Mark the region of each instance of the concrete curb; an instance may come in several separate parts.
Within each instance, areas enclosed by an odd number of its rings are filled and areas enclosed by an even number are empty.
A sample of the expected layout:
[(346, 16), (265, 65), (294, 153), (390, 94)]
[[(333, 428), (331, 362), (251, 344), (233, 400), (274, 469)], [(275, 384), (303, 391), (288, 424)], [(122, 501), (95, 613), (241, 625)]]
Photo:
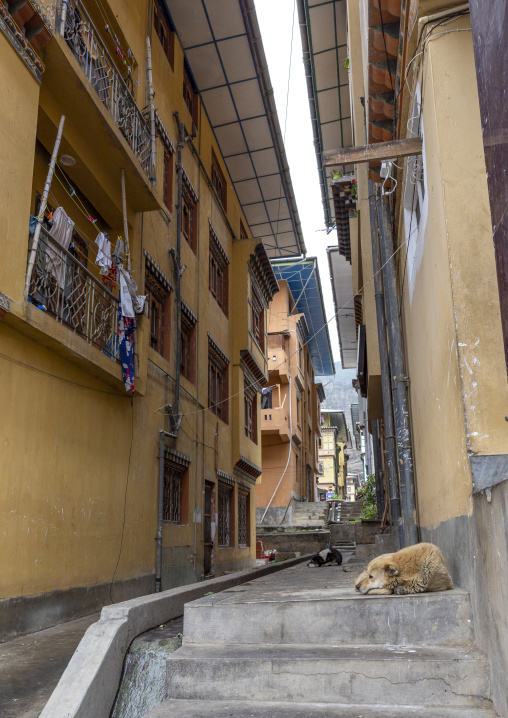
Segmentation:
[(246, 570), (229, 575), (130, 600), (103, 608), (100, 620), (90, 626), (86, 632), (49, 700), (41, 713), (39, 718), (109, 718), (120, 681), (125, 657), (132, 640), (142, 633), (182, 615), (184, 604), (202, 597), (209, 592), (217, 593), (246, 582), (284, 569), (308, 560), (310, 554), (281, 562)]

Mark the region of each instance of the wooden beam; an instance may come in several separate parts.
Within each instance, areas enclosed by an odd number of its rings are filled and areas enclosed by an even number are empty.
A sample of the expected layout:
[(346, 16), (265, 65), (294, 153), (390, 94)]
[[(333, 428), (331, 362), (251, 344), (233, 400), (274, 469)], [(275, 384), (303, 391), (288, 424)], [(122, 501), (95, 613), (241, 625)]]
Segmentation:
[(323, 152), (323, 166), (330, 167), (338, 165), (362, 163), (373, 161), (385, 161), (390, 159), (422, 154), (422, 137), (415, 137), (413, 138), (370, 144), (364, 146), (343, 148)]

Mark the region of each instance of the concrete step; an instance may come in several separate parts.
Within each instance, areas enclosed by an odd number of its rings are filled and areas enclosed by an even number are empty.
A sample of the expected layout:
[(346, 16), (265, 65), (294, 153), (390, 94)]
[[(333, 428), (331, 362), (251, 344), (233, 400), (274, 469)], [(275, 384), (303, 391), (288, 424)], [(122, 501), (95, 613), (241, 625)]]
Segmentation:
[[(382, 706), (328, 705), (320, 703), (306, 703), (294, 702), (290, 703), (259, 701), (221, 701), (179, 700), (169, 699), (150, 712), (144, 718), (216, 718), (356, 718), (360, 717), (365, 718), (417, 718), (498, 718), (497, 714), (490, 709), (460, 708), (434, 708), (430, 707), (420, 708), (412, 706)], [(259, 686), (261, 694), (264, 687)]]
[[(185, 605), (184, 629), (184, 644), (195, 644), (203, 641), (236, 644), (263, 644), (267, 643), (327, 645), (348, 644), (358, 645), (387, 644), (455, 645), (468, 646), (474, 642), (469, 594), (459, 589), (449, 591), (406, 596), (361, 596), (348, 586), (341, 589), (333, 583), (345, 577), (341, 567), (332, 566), (313, 570), (317, 582), (326, 580), (329, 586), (322, 589), (321, 597), (310, 600), (293, 589), (277, 596), (263, 592), (262, 585), (254, 595), (254, 588), (241, 587), (205, 597)], [(346, 575), (349, 583), (353, 583), (356, 570)]]
[(256, 646), (201, 645), (197, 646), (184, 645), (167, 659), (168, 698), (191, 700), (256, 700), (261, 696), (267, 701), (337, 703), (361, 706), (378, 704), (447, 707), (490, 708), (489, 665), (482, 653), (455, 647), (412, 647), (386, 646), (371, 648), (363, 646), (290, 646), (270, 645)]

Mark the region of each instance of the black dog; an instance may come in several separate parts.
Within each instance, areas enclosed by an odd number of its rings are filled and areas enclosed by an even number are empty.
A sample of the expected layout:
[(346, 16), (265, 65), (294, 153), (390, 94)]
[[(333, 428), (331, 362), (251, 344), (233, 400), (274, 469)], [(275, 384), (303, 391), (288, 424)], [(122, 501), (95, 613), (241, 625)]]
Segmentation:
[(315, 554), (307, 564), (308, 567), (315, 567), (330, 566), (335, 564), (340, 566), (342, 563), (342, 554), (336, 549), (332, 547), (328, 547), (322, 551)]

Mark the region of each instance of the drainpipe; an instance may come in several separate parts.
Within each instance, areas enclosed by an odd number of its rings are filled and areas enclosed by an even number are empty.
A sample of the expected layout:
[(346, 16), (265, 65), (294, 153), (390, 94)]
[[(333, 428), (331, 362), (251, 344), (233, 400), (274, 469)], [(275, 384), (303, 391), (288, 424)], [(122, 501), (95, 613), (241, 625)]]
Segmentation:
[(187, 137), (184, 124), (179, 119), (179, 113), (174, 113), (178, 128), (177, 163), (178, 196), (177, 203), (176, 246), (176, 254), (172, 252), (175, 271), (176, 285), (177, 325), (176, 371), (174, 403), (170, 417), (174, 433), (178, 433), (180, 426), (182, 417), (179, 413), (179, 400), (180, 390), (182, 345), (181, 334), (181, 250), (182, 216), (183, 175), (182, 152), (187, 140)]
[(400, 493), (402, 508), (402, 521), (404, 545), (418, 544), (418, 532), (416, 524), (416, 514), (413, 459), (409, 422), (409, 410), (406, 387), (409, 380), (405, 373), (402, 345), (402, 334), (400, 321), (395, 263), (392, 258), (393, 245), (390, 210), (388, 196), (377, 195), (376, 200), (378, 217), (380, 245), (384, 290), (384, 296), (389, 344), (394, 419), (398, 449)]
[(47, 203), (47, 199), (51, 185), (59, 148), (63, 132), (63, 128), (66, 116), (62, 115), (60, 121), (56, 139), (45, 184), (37, 218), (38, 220), (34, 233), (27, 269), (24, 291), (24, 299), (27, 300), (28, 298), (31, 277), (35, 263), (40, 235), (41, 228)]
[(158, 518), (156, 558), (156, 571), (155, 592), (161, 592), (162, 559), (162, 539), (163, 517), (164, 491), (164, 458), (165, 436), (174, 437), (173, 435), (165, 431), (161, 430), (159, 433), (159, 473), (158, 496)]
[(381, 519), (384, 512), (384, 505), (385, 501), (383, 479), (383, 475), (380, 440), (379, 433), (379, 421), (376, 419), (372, 419), (373, 453), (374, 451), (374, 467), (376, 490), (377, 518)]
[(390, 512), (392, 526), (396, 529), (400, 546), (404, 546), (402, 532), (402, 527), (397, 470), (397, 462), (392, 407), (392, 399), (385, 316), (380, 257), (378, 234), (378, 226), (373, 182), (369, 179), (369, 203), (371, 230), (372, 254), (375, 290), (375, 295), (381, 374), (386, 450), (386, 461), (388, 477)]

